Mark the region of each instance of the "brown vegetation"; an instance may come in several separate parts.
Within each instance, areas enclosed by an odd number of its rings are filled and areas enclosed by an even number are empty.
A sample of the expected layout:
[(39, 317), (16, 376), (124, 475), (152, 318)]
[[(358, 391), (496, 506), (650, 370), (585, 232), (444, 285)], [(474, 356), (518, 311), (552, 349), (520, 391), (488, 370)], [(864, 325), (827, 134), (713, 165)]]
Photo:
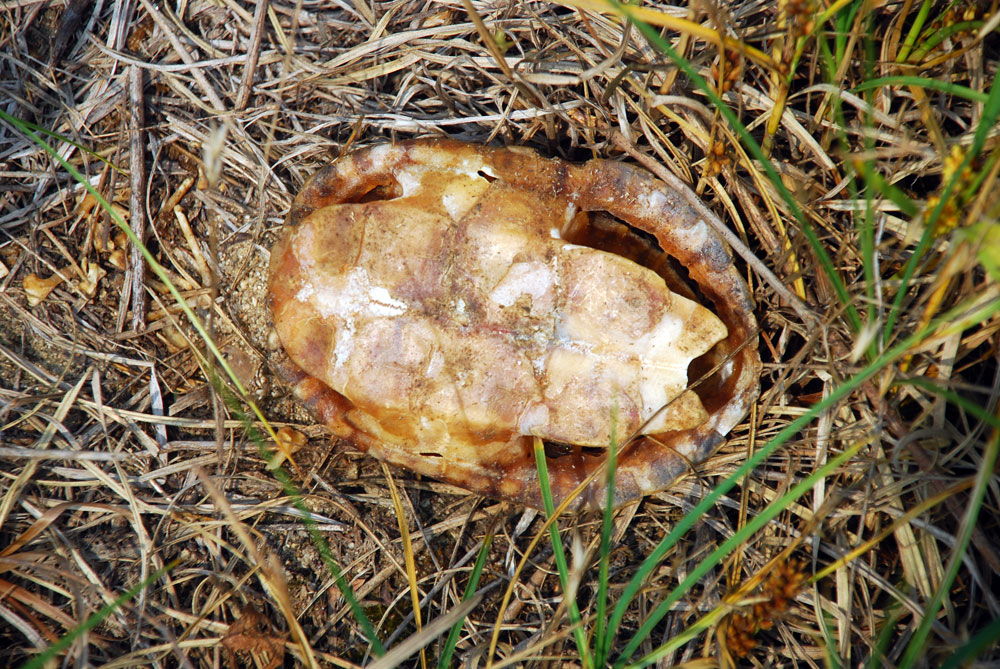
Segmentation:
[[(736, 259), (757, 299), (764, 391), (750, 417), (716, 454), (666, 491), (616, 513), (607, 557), (610, 609), (659, 542), (707, 494), (726, 491), (644, 576), (608, 650), (614, 661), (646, 619), (653, 629), (630, 659), (655, 651), (661, 665), (823, 666), (832, 655), (848, 666), (939, 666), (1000, 615), (997, 432), (1000, 241), (996, 86), (998, 59), (997, 2), (703, 3), (637, 9), (735, 114), (778, 171), (774, 176), (694, 79), (602, 2), (269, 2), (93, 3), (76, 0), (8, 0), (0, 4), (0, 245), (0, 665), (15, 666), (63, 639), (67, 666), (353, 666), (374, 660), (358, 617), (362, 611), (405, 666), (436, 662), (454, 617), (484, 536), (493, 536), (476, 603), (459, 634), (454, 662), (587, 666), (609, 615), (599, 608), (599, 515), (561, 517), (568, 566), (562, 582), (543, 516), (381, 466), (310, 423), (267, 368), (269, 321), (263, 298), (269, 247), (304, 179), (352, 146), (424, 135), (530, 147), (568, 160), (646, 158), (692, 186), (744, 247)], [(51, 145), (143, 238), (163, 273), (142, 257), (94, 196), (30, 134)], [(806, 420), (731, 490), (721, 483), (798, 419)], [(789, 500), (781, 497), (851, 447), (858, 450)], [(268, 466), (265, 417), (287, 447)], [(653, 610), (690, 574), (698, 576), (658, 619)], [(353, 610), (336, 585), (341, 573), (360, 604)], [(738, 533), (770, 508), (774, 518), (743, 537)], [(734, 535), (740, 539), (717, 560), (711, 553)], [(822, 400), (833, 404), (813, 419), (802, 418)], [(199, 335), (177, 298), (206, 328)], [(297, 490), (315, 525), (305, 526)], [(1000, 658), (988, 642), (982, 659)]]

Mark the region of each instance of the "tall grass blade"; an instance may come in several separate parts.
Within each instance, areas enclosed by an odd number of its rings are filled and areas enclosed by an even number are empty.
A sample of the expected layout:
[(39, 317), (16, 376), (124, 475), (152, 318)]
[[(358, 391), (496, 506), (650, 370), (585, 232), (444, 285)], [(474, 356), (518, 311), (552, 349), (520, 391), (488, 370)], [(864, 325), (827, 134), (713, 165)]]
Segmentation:
[[(484, 538), (471, 573), (470, 578), (462, 597), (463, 602), (470, 600), (475, 594), (492, 542), (494, 535), (492, 527)], [(452, 627), (446, 640), (438, 664), (438, 669), (446, 669), (451, 666), (451, 659), (455, 650), (461, 630), (466, 616), (462, 616)]]
[(941, 194), (938, 204), (924, 222), (925, 229), (916, 249), (906, 265), (886, 323), (884, 340), (888, 341), (898, 319), (909, 286), (919, 264), (934, 238), (934, 229), (962, 174), (982, 150), (990, 132), (995, 126), (1000, 115), (1000, 78), (995, 78), (983, 110), (982, 117), (974, 135), (972, 143), (965, 155), (961, 164), (947, 184)]
[(147, 578), (134, 586), (92, 615), (82, 623), (38, 655), (22, 665), (19, 669), (43, 669), (78, 638), (95, 627), (111, 614), (139, 595), (144, 590), (160, 579), (165, 574), (174, 568), (181, 560), (176, 559), (157, 570)]
[[(52, 147), (38, 136), (22, 121), (0, 110), (0, 119), (8, 122), (43, 149), (95, 198), (98, 203), (142, 254), (150, 268), (164, 284), (214, 357), (241, 394), (243, 400), (251, 409), (274, 441), (278, 441), (277, 436), (256, 404), (249, 399), (247, 391), (222, 354), (193, 310), (188, 304), (163, 268), (144, 244), (140, 242), (129, 225), (122, 219), (107, 201), (72, 164), (67, 161)], [(290, 478), (282, 469), (278, 468), (273, 472), (296, 506), (303, 514), (309, 534), (318, 546), (325, 546), (324, 560), (349, 603), (356, 618), (376, 655), (383, 655), (385, 650), (374, 631), (373, 627), (354, 597), (334, 560), (327, 544), (313, 522), (310, 526), (311, 516)], [(262, 454), (270, 462), (271, 455), (264, 446), (264, 439), (247, 415), (242, 411), (236, 398), (229, 393), (244, 421), (245, 429), (262, 450)], [(210, 374), (209, 379), (224, 398), (227, 392), (220, 380)]]
[[(633, 653), (675, 602), (738, 546), (743, 543), (786, 509), (800, 497), (813, 489), (817, 482), (829, 476), (858, 453), (860, 449), (870, 443), (870, 439), (856, 443), (790, 488), (786, 493), (768, 505), (742, 528), (722, 543), (705, 559), (700, 561), (683, 582), (679, 583), (646, 619), (632, 641), (625, 649), (615, 666), (621, 666), (624, 659)], [(718, 606), (710, 613), (676, 637), (636, 663), (627, 665), (630, 669), (647, 665), (657, 661), (707, 629), (727, 612), (725, 606)]]
[[(592, 665), (585, 632), (581, 624), (581, 616), (575, 598), (575, 593), (568, 592), (569, 580), (569, 571), (559, 531), (557, 522), (552, 522), (549, 528), (550, 538), (559, 575), (562, 590), (573, 628), (573, 633), (583, 669), (590, 669)], [(552, 519), (555, 511), (548, 474), (544, 449), (541, 439), (535, 437), (534, 442), (534, 452), (543, 502), (547, 517)]]
[(599, 552), (599, 567), (596, 607), (594, 667), (603, 667), (608, 654), (608, 640), (605, 634), (609, 575), (609, 567), (614, 513), (613, 510), (618, 443), (617, 429), (618, 411), (617, 399), (612, 406), (611, 431), (607, 456), (606, 489), (605, 502), (602, 517), (602, 523)]
[[(940, 329), (944, 332), (958, 332), (982, 322), (1000, 311), (1000, 297), (993, 295), (979, 303), (964, 303), (954, 308), (921, 330), (908, 336), (884, 352), (875, 360), (858, 373), (833, 390), (830, 395), (786, 426), (764, 446), (750, 457), (739, 469), (708, 493), (689, 513), (685, 515), (644, 561), (626, 587), (610, 618), (606, 635), (610, 640), (614, 637), (628, 607), (667, 553), (718, 500), (755, 468), (766, 460), (775, 450), (788, 441), (823, 412), (831, 409), (880, 371), (897, 360)], [(643, 639), (637, 634), (629, 645), (633, 653)], [(623, 664), (631, 655), (626, 649), (615, 666)]]
[(268, 469), (281, 485), (284, 493), (301, 515), (302, 522), (339, 590), (347, 602), (354, 617), (371, 646), (372, 653), (378, 656), (385, 655), (386, 649), (378, 638), (374, 627), (355, 596), (332, 552), (328, 542), (319, 529), (304, 499), (288, 473), (281, 466), (273, 467), (272, 463), (275, 457), (268, 447), (264, 438), (247, 412), (243, 410), (240, 400), (215, 374), (209, 374), (216, 389), (231, 412), (240, 419), (248, 438), (258, 446), (259, 455), (268, 463)]
[(957, 669), (968, 666), (978, 656), (986, 651), (997, 647), (1000, 642), (1000, 618), (996, 618), (985, 627), (978, 632), (941, 665), (941, 669)]
[(856, 92), (889, 86), (913, 86), (933, 90), (981, 104), (987, 103), (989, 95), (952, 82), (909, 75), (898, 75), (872, 79), (856, 86), (852, 90)]
[(632, 17), (630, 6), (621, 4), (613, 0), (607, 0), (609, 5), (626, 18), (630, 19), (653, 46), (669, 57), (674, 64), (702, 91), (738, 135), (746, 148), (759, 163), (797, 221), (811, 248), (832, 286), (853, 330), (858, 333), (862, 327), (861, 318), (851, 300), (845, 284), (834, 266), (833, 262), (819, 238), (816, 234), (794, 196), (784, 184), (773, 164), (747, 129), (702, 76), (683, 58), (649, 25)]
[(970, 495), (966, 514), (962, 521), (953, 551), (943, 578), (932, 598), (926, 605), (921, 619), (898, 665), (901, 669), (906, 669), (924, 663), (926, 658), (922, 657), (931, 629), (946, 594), (950, 592), (961, 565), (976, 526), (976, 522), (993, 475), (1000, 450), (1000, 429), (995, 431), (984, 453), (976, 479), (975, 485)]

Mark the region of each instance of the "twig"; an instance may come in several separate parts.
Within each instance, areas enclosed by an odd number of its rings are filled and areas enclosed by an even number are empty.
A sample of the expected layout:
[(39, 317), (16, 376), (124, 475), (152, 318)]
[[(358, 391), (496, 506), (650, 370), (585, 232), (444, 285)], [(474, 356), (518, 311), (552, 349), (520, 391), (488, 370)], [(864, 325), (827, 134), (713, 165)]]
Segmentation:
[(41, 450), (33, 448), (11, 447), (0, 447), (0, 457), (9, 458), (27, 458), (35, 460), (49, 460), (54, 459), (70, 461), (105, 461), (120, 462), (132, 457), (126, 453), (102, 452), (98, 451), (81, 451), (69, 449), (51, 449)]
[[(144, 156), (144, 137), (143, 75), (140, 67), (133, 65), (129, 67), (128, 78), (130, 161), (130, 207), (129, 222), (140, 242), (145, 243), (146, 235), (144, 196), (146, 188), (146, 174)], [(146, 263), (137, 245), (132, 245), (129, 258), (129, 264), (131, 275), (132, 329), (137, 332), (144, 331), (147, 312), (147, 303), (145, 289)]]
[(741, 256), (756, 273), (783, 299), (788, 303), (804, 323), (819, 324), (819, 318), (803, 301), (784, 285), (782, 281), (727, 227), (715, 216), (701, 200), (689, 194), (690, 188), (663, 166), (648, 155), (641, 153), (634, 144), (618, 131), (614, 131), (611, 135), (613, 143), (622, 149), (657, 177), (679, 192), (685, 194), (689, 204), (727, 243), (737, 254)]
[(268, 3), (257, 2), (255, 9), (250, 37), (250, 44), (246, 54), (246, 60), (238, 94), (234, 107), (236, 111), (243, 110), (246, 105), (252, 89), (260, 51), (265, 13)]

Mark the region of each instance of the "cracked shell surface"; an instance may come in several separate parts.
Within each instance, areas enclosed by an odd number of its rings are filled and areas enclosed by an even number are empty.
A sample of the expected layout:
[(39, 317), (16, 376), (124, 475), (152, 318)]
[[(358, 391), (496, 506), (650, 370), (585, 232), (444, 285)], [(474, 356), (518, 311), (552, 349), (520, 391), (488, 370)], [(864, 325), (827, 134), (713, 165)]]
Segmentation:
[[(612, 435), (640, 435), (622, 452), (616, 479), (616, 504), (664, 488), (692, 462), (705, 458), (744, 416), (758, 393), (759, 360), (755, 341), (742, 345), (756, 331), (749, 296), (723, 245), (687, 203), (691, 193), (677, 193), (644, 171), (619, 163), (596, 160), (580, 165), (545, 159), (529, 151), (491, 148), (444, 140), (419, 140), (364, 149), (340, 159), (314, 176), (299, 194), (271, 257), (269, 300), (278, 336), (288, 356), (278, 370), (318, 421), (380, 459), (483, 494), (538, 507), (541, 502), (532, 449), (534, 436), (565, 452), (547, 460), (555, 499), (562, 500), (601, 463)], [(664, 250), (684, 267), (713, 310), (667, 286), (662, 275), (621, 255), (573, 242), (601, 219), (619, 221), (653, 235)], [(696, 392), (687, 389), (690, 363), (697, 359), (720, 367)], [(574, 503), (597, 507), (603, 499), (602, 482), (594, 481)]]

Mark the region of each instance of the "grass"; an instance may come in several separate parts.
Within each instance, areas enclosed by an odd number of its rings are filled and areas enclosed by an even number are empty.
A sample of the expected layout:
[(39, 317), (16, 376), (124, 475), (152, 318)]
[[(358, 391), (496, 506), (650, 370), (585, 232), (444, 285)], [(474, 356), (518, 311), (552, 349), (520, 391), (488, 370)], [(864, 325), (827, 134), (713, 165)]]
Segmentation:
[[(997, 661), (997, 497), (998, 406), (1000, 95), (995, 14), (964, 3), (789, 2), (702, 10), (585, 1), (561, 5), (528, 3), (470, 18), (456, 5), (271, 3), (259, 12), (235, 3), (187, 3), (183, 17), (141, 3), (129, 17), (104, 7), (78, 16), (58, 4), (5, 7), (0, 57), (0, 433), (0, 657), (4, 663), (193, 666), (256, 661), (262, 666), (436, 665), (721, 666), (948, 666)], [(662, 494), (605, 514), (566, 515), (547, 498), (544, 517), (382, 467), (344, 444), (331, 445), (269, 377), (261, 285), (269, 244), (301, 182), (347, 145), (432, 133), (529, 146), (572, 159), (615, 157), (614, 130), (686, 180), (801, 300), (806, 318), (749, 269), (761, 324), (764, 393), (754, 412), (717, 454)], [(131, 270), (125, 237), (136, 217), (154, 222), (144, 249), (149, 310), (140, 330), (129, 325), (136, 303), (121, 296)], [(148, 189), (132, 193), (127, 106), (144, 105)], [(150, 84), (128, 99), (127, 62), (141, 62)], [(309, 445), (273, 466), (279, 431)], [(220, 149), (204, 150), (220, 125), (228, 128)], [(51, 293), (28, 280), (56, 276)], [(198, 235), (185, 235), (174, 206)], [(643, 20), (626, 29), (622, 13)]]

